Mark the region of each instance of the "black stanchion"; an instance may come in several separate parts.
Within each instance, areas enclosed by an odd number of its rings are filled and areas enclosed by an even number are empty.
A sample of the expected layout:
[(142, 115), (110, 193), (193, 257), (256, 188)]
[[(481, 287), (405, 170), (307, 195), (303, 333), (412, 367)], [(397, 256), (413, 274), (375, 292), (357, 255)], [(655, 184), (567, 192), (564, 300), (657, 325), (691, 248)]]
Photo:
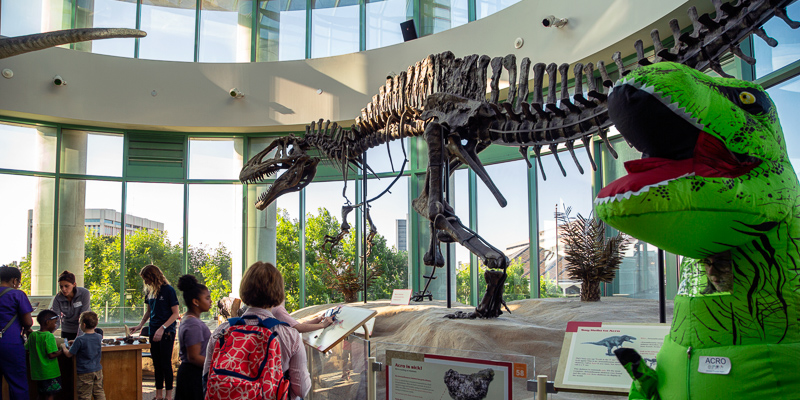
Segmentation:
[(665, 273), (665, 254), (664, 250), (660, 249), (658, 251), (658, 279), (659, 301), (659, 319), (660, 323), (666, 323), (666, 300)]

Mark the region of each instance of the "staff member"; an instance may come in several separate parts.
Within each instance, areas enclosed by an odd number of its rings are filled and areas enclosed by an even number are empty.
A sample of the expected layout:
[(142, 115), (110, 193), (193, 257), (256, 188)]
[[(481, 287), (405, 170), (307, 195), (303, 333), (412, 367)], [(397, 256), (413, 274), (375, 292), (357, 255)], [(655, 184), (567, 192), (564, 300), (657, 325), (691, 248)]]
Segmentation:
[[(176, 321), (180, 316), (178, 299), (175, 290), (158, 267), (152, 264), (144, 267), (140, 272), (144, 284), (145, 292), (146, 310), (139, 325), (130, 330), (132, 334), (140, 330), (149, 319), (149, 336), (151, 344), (151, 354), (153, 358), (156, 393), (155, 400), (172, 399), (173, 382), (172, 357), (176, 331)], [(166, 395), (162, 397), (162, 389), (165, 389)]]
[(79, 326), (79, 319), (81, 314), (86, 311), (90, 311), (91, 304), (91, 293), (85, 288), (76, 286), (76, 282), (75, 275), (68, 271), (63, 271), (58, 278), (59, 292), (54, 298), (52, 308), (55, 313), (61, 317), (60, 321), (61, 329), (61, 337), (70, 340), (74, 340), (78, 335), (80, 331)]
[(1, 266), (0, 272), (0, 374), (6, 379), (11, 400), (25, 400), (29, 398), (27, 375), (26, 355), (22, 335), (23, 330), (28, 330), (33, 324), (31, 315), (32, 307), (25, 293), (19, 289), (21, 282), (21, 271), (16, 267)]

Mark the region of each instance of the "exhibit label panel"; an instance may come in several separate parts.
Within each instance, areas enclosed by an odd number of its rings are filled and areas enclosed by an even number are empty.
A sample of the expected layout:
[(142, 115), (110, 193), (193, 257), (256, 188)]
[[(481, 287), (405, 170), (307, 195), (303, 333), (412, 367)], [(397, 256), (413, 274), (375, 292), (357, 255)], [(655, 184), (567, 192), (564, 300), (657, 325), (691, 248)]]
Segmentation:
[(406, 400), (462, 398), (483, 399), (512, 399), (513, 362), (495, 361), (386, 350), (387, 400)]
[(631, 348), (637, 350), (647, 364), (655, 370), (656, 357), (670, 328), (668, 324), (632, 324), (572, 321), (568, 323), (556, 380), (556, 388), (561, 389), (582, 389), (589, 391), (619, 393), (627, 393), (631, 384), (631, 379), (613, 352), (619, 348)]

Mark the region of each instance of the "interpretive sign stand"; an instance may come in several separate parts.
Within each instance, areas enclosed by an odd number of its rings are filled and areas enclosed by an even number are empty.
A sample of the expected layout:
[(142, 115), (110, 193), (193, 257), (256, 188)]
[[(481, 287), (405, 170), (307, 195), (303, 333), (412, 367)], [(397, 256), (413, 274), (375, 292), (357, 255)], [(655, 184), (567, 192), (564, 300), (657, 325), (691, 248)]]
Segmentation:
[(394, 289), (390, 303), (390, 305), (409, 305), (411, 300), (412, 290), (410, 289)]
[(302, 334), (304, 343), (324, 353), (328, 351), (342, 341), (349, 335), (361, 328), (371, 319), (377, 314), (377, 311), (369, 309), (340, 305), (327, 310), (325, 316), (334, 316), (334, 323), (326, 328)]
[(494, 361), (386, 350), (386, 400), (405, 400), (460, 398), (468, 392), (475, 398), (492, 399), (512, 399), (512, 389), (513, 363), (505, 361)]
[(556, 389), (560, 391), (605, 394), (628, 394), (632, 380), (617, 359), (613, 351), (621, 347), (636, 349), (648, 366), (655, 369), (656, 356), (670, 328), (670, 324), (641, 324), (590, 322), (572, 321), (568, 323), (560, 357), (555, 382)]

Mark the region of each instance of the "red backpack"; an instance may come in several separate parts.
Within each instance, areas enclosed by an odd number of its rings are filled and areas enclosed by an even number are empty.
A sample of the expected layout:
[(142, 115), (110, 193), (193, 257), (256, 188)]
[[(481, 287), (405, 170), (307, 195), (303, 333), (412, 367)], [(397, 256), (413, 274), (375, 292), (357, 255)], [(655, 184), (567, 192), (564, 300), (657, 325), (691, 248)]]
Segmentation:
[(206, 400), (273, 400), (284, 400), (288, 398), (289, 387), (288, 372), (284, 374), (282, 370), (280, 343), (276, 339), (277, 334), (274, 328), (278, 325), (289, 325), (273, 318), (261, 319), (255, 316), (228, 319), (230, 326), (219, 339), (215, 345), (208, 376)]

